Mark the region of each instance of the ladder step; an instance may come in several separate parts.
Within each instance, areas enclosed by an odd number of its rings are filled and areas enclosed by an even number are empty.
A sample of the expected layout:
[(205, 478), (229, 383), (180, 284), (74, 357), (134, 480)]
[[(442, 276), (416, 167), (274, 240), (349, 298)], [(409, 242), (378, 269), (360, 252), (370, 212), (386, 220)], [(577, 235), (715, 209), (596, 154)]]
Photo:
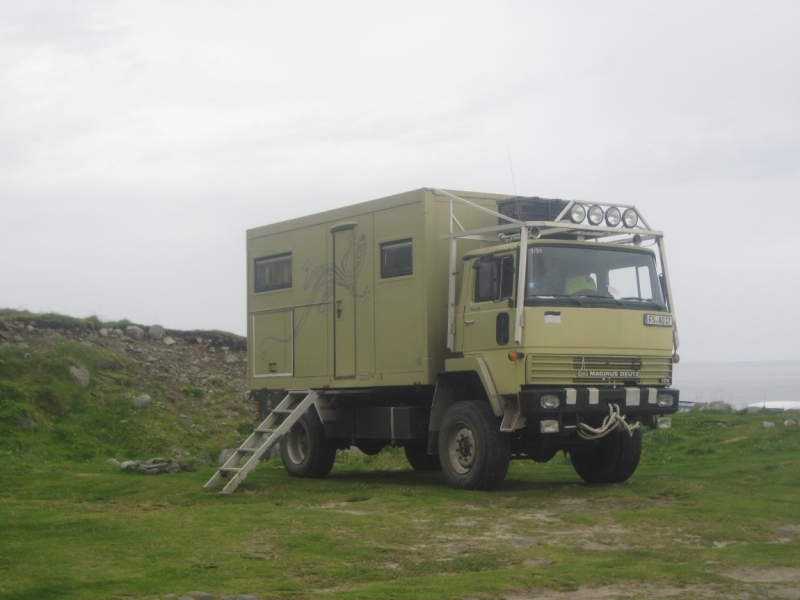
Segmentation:
[(224, 467), (219, 469), (220, 472), (238, 472), (242, 469), (235, 467), (228, 467), (226, 468)]
[(247, 453), (250, 452), (254, 452), (258, 450), (260, 448), (239, 448), (238, 447), (237, 452)]
[(292, 409), (273, 409), (272, 411), (273, 415), (274, 413), (283, 414), (291, 414), (295, 411)]
[(276, 430), (272, 429), (255, 429), (254, 432), (255, 433), (265, 434), (268, 433), (272, 433)]

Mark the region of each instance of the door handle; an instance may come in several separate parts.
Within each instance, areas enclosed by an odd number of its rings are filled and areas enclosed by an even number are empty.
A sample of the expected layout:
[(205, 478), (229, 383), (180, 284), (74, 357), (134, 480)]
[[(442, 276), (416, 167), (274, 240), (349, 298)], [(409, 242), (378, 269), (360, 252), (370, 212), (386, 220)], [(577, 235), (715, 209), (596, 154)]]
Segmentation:
[(464, 323), (467, 324), (473, 324), (476, 322), (473, 320), (464, 320)]

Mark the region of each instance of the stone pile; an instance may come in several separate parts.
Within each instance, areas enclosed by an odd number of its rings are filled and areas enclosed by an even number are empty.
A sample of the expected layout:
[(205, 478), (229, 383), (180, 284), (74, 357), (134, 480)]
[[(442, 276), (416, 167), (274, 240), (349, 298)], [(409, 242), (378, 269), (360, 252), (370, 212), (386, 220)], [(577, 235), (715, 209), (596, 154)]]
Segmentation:
[(188, 471), (192, 471), (196, 469), (191, 465), (181, 465), (176, 459), (172, 458), (166, 459), (157, 457), (144, 461), (125, 461), (120, 464), (120, 470), (135, 472), (147, 475), (170, 474), (178, 473), (183, 470)]

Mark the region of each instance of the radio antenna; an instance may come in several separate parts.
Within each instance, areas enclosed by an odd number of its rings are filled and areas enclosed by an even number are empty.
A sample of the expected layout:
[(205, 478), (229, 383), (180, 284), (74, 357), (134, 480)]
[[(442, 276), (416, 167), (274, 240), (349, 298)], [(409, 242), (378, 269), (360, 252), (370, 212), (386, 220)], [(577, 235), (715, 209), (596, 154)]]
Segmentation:
[(517, 193), (515, 183), (515, 179), (514, 177), (512, 161), (511, 162), (510, 148), (508, 142), (505, 144), (507, 145), (507, 149), (509, 164), (512, 180), (512, 188), (513, 186), (515, 196), (517, 196)]

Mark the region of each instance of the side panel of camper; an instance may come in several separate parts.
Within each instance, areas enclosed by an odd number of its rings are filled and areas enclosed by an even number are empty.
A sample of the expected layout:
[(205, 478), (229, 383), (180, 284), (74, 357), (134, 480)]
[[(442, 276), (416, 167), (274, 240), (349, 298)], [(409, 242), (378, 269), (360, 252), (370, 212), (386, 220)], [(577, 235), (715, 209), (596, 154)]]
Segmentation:
[[(247, 231), (249, 384), (251, 389), (350, 388), (394, 386), (434, 385), (438, 373), (443, 372), (446, 348), (449, 242), (439, 236), (449, 231), (449, 201), (426, 190), (418, 190)], [(455, 205), (454, 213), (465, 228), (496, 226), (496, 217)], [(496, 197), (468, 195), (470, 200), (494, 209)], [(462, 242), (459, 251), (475, 246), (480, 242)]]

